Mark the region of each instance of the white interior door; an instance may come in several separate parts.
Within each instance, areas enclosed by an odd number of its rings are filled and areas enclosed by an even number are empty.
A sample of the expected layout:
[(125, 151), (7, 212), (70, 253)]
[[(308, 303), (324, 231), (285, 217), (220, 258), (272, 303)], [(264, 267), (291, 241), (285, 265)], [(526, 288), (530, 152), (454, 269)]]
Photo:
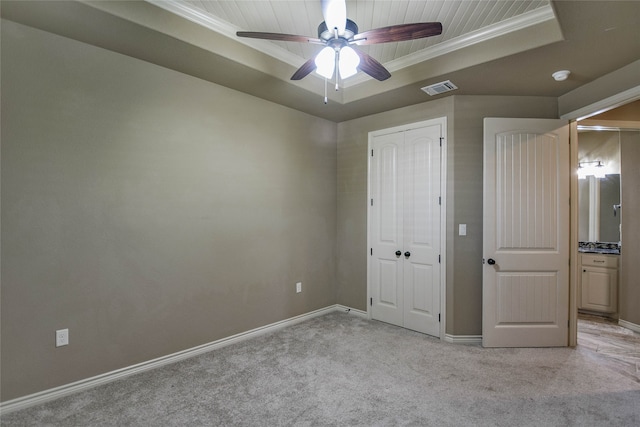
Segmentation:
[(439, 337), (440, 285), (440, 181), (440, 126), (430, 127), (411, 130), (404, 133), (404, 216), (404, 276), (404, 327)]
[(436, 336), (440, 335), (440, 215), (440, 138), (442, 134), (442, 124), (435, 125), (377, 135), (371, 139), (369, 238), (371, 247), (369, 273), (372, 318)]
[(371, 286), (371, 298), (372, 318), (403, 326), (404, 311), (403, 263), (403, 201), (404, 177), (401, 173), (401, 161), (404, 151), (404, 138), (402, 133), (397, 132), (373, 138), (370, 175), (370, 191), (371, 195), (369, 220), (371, 229), (370, 237), (371, 255), (369, 278)]
[(565, 121), (541, 119), (508, 119), (486, 118), (484, 124), (484, 170), (483, 265), (483, 345), (487, 347), (535, 347), (568, 346), (569, 283), (569, 129)]

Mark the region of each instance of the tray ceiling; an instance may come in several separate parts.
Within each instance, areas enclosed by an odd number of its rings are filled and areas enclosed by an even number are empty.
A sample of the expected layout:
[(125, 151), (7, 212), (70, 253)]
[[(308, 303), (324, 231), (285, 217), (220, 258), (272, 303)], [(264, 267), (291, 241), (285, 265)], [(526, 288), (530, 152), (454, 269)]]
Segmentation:
[[(460, 48), (549, 20), (556, 20), (549, 0), (493, 0), (461, 1), (439, 0), (434, 1), (378, 0), (347, 0), (347, 17), (356, 22), (360, 31), (400, 24), (418, 22), (442, 22), (444, 32), (438, 36), (411, 41), (362, 46), (358, 47), (375, 58), (392, 71), (413, 65), (431, 57), (443, 55)], [(319, 0), (250, 0), (228, 1), (168, 0), (147, 0), (148, 2), (238, 41), (270, 55), (293, 66), (297, 67), (319, 52), (322, 46), (311, 44), (236, 38), (235, 32), (241, 30), (293, 34), (318, 37), (317, 28), (323, 19)], [(345, 86), (371, 79), (361, 74), (347, 82)]]
[[(317, 26), (321, 21), (320, 0), (277, 1), (269, 0), (214, 1), (164, 0), (97, 1), (93, 0), (29, 1), (2, 0), (2, 18), (127, 55), (311, 114), (338, 122), (419, 103), (450, 95), (497, 95), (558, 97), (640, 59), (640, 1), (524, 0), (461, 0), (407, 1), (347, 0), (347, 16), (357, 23), (361, 31), (402, 23), (439, 21), (443, 23), (443, 34), (423, 40), (361, 47), (393, 73), (390, 79), (380, 82), (361, 72), (346, 80), (340, 91), (329, 91), (329, 105), (323, 104), (324, 79), (313, 73), (300, 81), (289, 80), (295, 70), (313, 55), (319, 46), (239, 38), (234, 34), (237, 30), (279, 32), (317, 36)], [(459, 89), (431, 97), (419, 89), (450, 79)], [(559, 83), (551, 78), (552, 72), (570, 68), (571, 76)]]

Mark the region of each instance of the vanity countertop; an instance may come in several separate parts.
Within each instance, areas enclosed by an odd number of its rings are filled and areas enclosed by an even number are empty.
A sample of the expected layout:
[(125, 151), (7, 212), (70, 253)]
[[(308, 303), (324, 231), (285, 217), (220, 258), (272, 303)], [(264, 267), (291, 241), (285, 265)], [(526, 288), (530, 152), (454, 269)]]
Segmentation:
[(618, 243), (604, 242), (579, 242), (579, 246), (578, 251), (581, 253), (588, 253), (607, 254), (620, 255), (620, 246)]

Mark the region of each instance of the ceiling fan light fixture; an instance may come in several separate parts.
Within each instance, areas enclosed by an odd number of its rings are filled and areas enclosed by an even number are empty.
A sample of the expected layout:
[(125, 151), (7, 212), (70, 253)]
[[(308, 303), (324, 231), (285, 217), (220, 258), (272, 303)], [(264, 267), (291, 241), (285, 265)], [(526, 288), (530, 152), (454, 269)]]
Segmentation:
[(320, 75), (328, 79), (331, 79), (335, 70), (335, 50), (332, 48), (327, 46), (321, 50), (315, 59), (316, 68), (316, 72)]
[(340, 50), (339, 59), (339, 64), (338, 66), (341, 79), (345, 79), (354, 75), (358, 72), (357, 68), (360, 62), (360, 58), (353, 48), (346, 46)]
[[(384, 81), (391, 77), (390, 72), (379, 62), (362, 50), (353, 50), (349, 45), (365, 45), (409, 41), (442, 34), (442, 24), (438, 22), (427, 22), (393, 25), (386, 27), (373, 29), (360, 33), (355, 22), (346, 18), (346, 0), (320, 0), (324, 20), (318, 27), (318, 39), (294, 34), (240, 31), (236, 32), (236, 36), (284, 42), (301, 42), (327, 45), (315, 58), (309, 59), (291, 75), (291, 80), (299, 80), (316, 70), (318, 74), (328, 79), (332, 78), (334, 74), (340, 73), (342, 79), (349, 77), (361, 71), (379, 81)], [(336, 90), (338, 90), (338, 78), (336, 74)], [(348, 47), (342, 55), (339, 51)]]

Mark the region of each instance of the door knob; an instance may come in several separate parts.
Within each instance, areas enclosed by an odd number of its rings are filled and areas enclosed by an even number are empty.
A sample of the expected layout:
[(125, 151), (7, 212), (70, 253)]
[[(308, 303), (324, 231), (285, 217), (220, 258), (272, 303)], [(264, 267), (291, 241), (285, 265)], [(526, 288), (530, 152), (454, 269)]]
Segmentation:
[(402, 254), (400, 250), (397, 250), (395, 253), (396, 256), (401, 256), (401, 254)]
[(405, 257), (410, 257), (411, 253), (408, 251), (407, 250), (404, 254)]
[(497, 262), (494, 259), (490, 258), (487, 261), (487, 262), (489, 265), (493, 265)]

